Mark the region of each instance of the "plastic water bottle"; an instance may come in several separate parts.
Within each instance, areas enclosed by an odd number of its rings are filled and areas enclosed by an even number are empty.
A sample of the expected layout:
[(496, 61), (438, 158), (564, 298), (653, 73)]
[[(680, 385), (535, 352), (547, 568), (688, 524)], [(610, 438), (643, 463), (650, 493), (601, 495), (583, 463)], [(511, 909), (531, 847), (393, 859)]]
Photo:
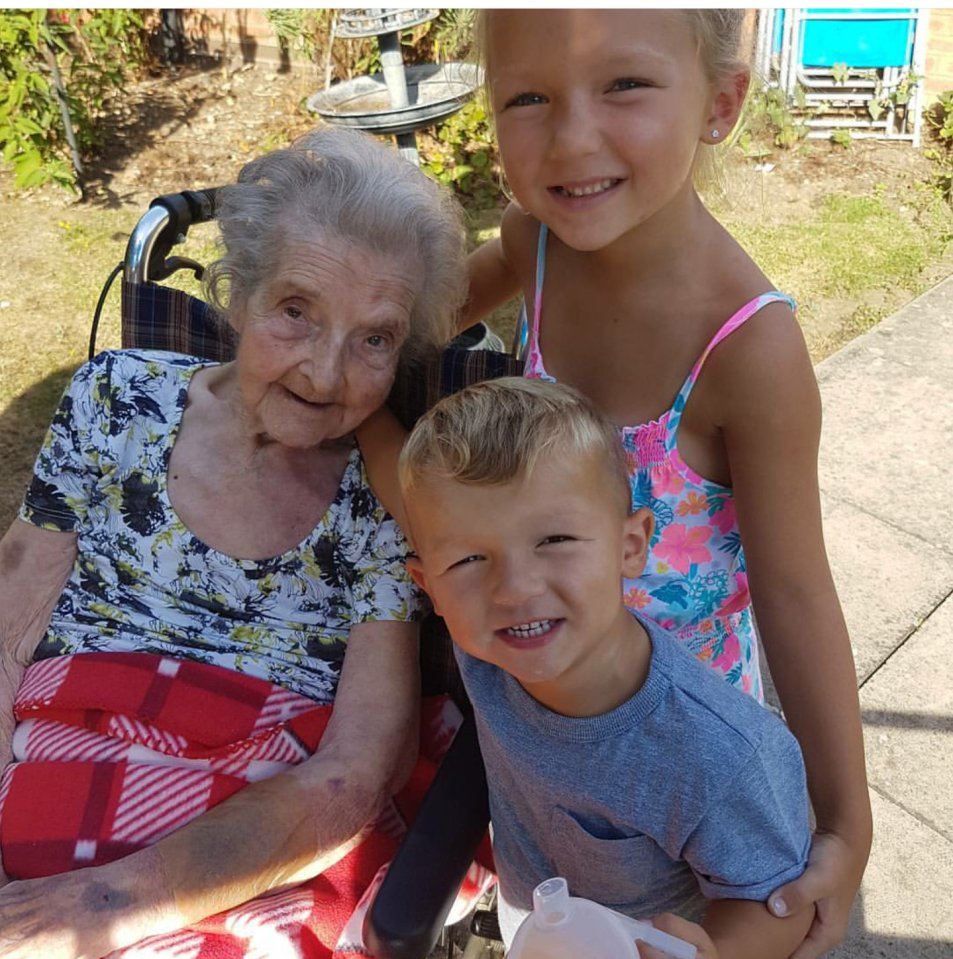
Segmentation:
[(508, 959), (640, 959), (636, 940), (656, 948), (677, 959), (696, 959), (696, 947), (654, 928), (650, 924), (631, 919), (590, 900), (570, 896), (565, 878), (555, 877), (538, 884), (533, 893), (534, 910), (523, 921), (517, 931), (508, 954)]

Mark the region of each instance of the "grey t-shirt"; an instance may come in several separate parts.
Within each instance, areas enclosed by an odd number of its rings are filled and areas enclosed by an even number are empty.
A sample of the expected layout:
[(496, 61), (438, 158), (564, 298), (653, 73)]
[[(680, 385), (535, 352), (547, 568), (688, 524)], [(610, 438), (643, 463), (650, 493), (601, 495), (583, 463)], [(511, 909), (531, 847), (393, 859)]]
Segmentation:
[(805, 867), (811, 839), (804, 766), (797, 741), (778, 718), (717, 676), (654, 623), (637, 616), (650, 635), (653, 656), (646, 682), (626, 703), (603, 715), (580, 719), (557, 715), (534, 701), (510, 674), (457, 650), (462, 676), (476, 712), (480, 742), (489, 781), (494, 853), (500, 884), (500, 921), (507, 945), (532, 903), (532, 888), (555, 874), (566, 878), (572, 895), (594, 900), (637, 919), (668, 910), (698, 920), (706, 899), (729, 898), (763, 900), (780, 885), (800, 876)]

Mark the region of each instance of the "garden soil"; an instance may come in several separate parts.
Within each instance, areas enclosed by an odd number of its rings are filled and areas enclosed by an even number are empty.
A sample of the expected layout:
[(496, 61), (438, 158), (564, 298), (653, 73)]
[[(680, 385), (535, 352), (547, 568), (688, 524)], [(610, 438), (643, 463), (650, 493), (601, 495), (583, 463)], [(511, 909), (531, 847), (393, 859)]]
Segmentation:
[[(66, 228), (80, 234), (89, 223), (89, 246), (114, 245), (114, 261), (121, 258), (129, 230), (152, 196), (229, 182), (249, 159), (306, 131), (318, 121), (304, 109), (304, 100), (320, 86), (316, 71), (275, 72), (273, 67), (258, 65), (236, 70), (181, 70), (131, 83), (107, 120), (104, 147), (85, 172), (85, 200), (71, 199), (54, 186), (24, 193), (15, 193), (9, 173), (0, 172), (0, 423), (0, 529), (5, 528), (22, 493), (41, 433), (68, 373), (82, 358), (82, 342), (65, 349), (61, 358), (42, 365), (10, 324), (40, 324), (35, 336), (45, 344), (83, 338), (55, 316), (48, 305), (64, 299), (64, 286), (97, 290), (104, 277), (101, 265), (91, 267), (101, 275), (75, 280), (73, 273), (84, 268), (82, 243), (64, 252), (63, 235)], [(870, 194), (875, 188), (902, 204), (905, 193), (930, 177), (930, 162), (908, 144), (858, 141), (849, 150), (821, 142), (770, 157), (771, 168), (758, 169), (736, 149), (724, 173), (726, 201), (735, 215), (750, 216), (767, 224), (794, 220), (833, 193)], [(816, 359), (838, 344), (835, 334), (861, 301), (820, 297), (813, 305), (804, 331)], [(953, 271), (953, 256), (930, 266), (925, 287)], [(892, 312), (910, 296), (900, 291), (895, 302), (881, 290), (871, 307)], [(24, 393), (39, 392), (41, 401), (22, 414)], [(18, 384), (15, 390), (4, 390), (3, 376)]]

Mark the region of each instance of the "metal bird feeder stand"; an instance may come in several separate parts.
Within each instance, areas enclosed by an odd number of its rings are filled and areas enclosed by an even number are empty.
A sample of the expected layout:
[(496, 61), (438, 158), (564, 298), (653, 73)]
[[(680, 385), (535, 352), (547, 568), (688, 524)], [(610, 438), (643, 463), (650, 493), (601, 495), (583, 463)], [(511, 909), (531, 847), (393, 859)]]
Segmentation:
[(414, 163), (419, 163), (415, 132), (452, 115), (471, 97), (481, 82), (480, 70), (474, 65), (465, 63), (429, 64), (404, 67), (400, 44), (400, 31), (434, 19), (440, 14), (438, 9), (385, 10), (381, 9), (347, 9), (342, 11), (335, 29), (335, 36), (342, 38), (378, 37), (382, 71), (331, 86), (311, 96), (307, 102), (308, 108), (330, 124), (348, 126), (377, 134), (395, 136), (399, 152)]

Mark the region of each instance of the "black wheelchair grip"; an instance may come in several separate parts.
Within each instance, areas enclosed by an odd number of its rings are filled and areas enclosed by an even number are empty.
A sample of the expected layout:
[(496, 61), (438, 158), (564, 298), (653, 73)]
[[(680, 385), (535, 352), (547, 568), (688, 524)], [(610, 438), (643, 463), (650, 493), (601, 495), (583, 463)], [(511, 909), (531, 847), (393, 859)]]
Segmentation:
[(463, 723), (393, 861), (369, 911), (365, 926), (365, 941), (376, 959), (426, 959), (436, 943), (457, 893), (487, 828), (489, 813), (486, 778), (473, 719), (468, 717)]
[(216, 215), (216, 199), (219, 188), (215, 187), (194, 191), (183, 191), (192, 213), (192, 223), (201, 223), (213, 220)]

